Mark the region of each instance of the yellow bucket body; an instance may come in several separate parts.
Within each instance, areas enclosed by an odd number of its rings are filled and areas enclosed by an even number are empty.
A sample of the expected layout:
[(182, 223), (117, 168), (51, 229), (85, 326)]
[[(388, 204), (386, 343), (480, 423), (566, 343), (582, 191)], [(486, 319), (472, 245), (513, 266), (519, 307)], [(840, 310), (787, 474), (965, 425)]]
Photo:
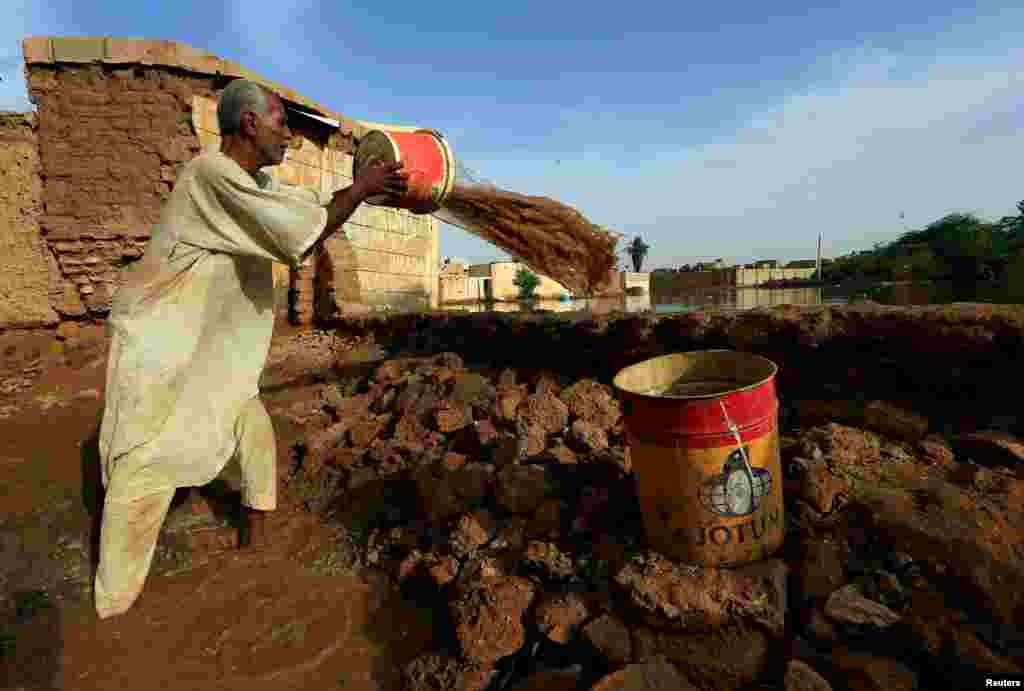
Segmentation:
[(708, 566), (737, 565), (763, 559), (776, 552), (783, 542), (784, 526), (777, 401), (774, 379), (777, 369), (773, 362), (759, 356), (731, 351), (704, 351), (669, 355), (638, 363), (619, 372), (613, 381), (625, 399), (625, 424), (648, 542), (655, 549), (679, 561)]

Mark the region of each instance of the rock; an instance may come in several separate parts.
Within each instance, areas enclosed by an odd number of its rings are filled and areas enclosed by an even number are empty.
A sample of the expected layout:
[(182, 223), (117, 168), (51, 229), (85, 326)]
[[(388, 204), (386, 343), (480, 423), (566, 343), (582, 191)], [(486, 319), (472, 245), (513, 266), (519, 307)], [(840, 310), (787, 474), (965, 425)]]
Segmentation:
[(377, 473), (373, 468), (361, 467), (355, 467), (350, 472), (348, 482), (348, 490), (354, 491), (373, 482), (377, 479)]
[(584, 453), (592, 453), (608, 448), (608, 439), (606, 433), (602, 430), (593, 424), (581, 419), (575, 421), (571, 427), (569, 438), (572, 447), (578, 451)]
[(967, 461), (957, 464), (949, 475), (950, 480), (963, 486), (982, 492), (988, 492), (998, 488), (999, 480), (991, 469)]
[(502, 577), (487, 578), (483, 586), (464, 593), (450, 604), (450, 610), (455, 629), (455, 633), (465, 658), (479, 664), (491, 663), (516, 652), (526, 643), (526, 633), (523, 616), (533, 600), (536, 588), (531, 581), (520, 577)]
[(362, 455), (352, 449), (333, 449), (335, 450), (324, 458), (324, 464), (339, 469), (346, 469), (351, 468), (357, 464), (361, 459)]
[(451, 433), (465, 428), (472, 425), (473, 421), (470, 407), (466, 405), (459, 405), (453, 403), (435, 410), (434, 416), (438, 431), (445, 434)]
[(565, 465), (574, 465), (578, 463), (578, 459), (575, 453), (560, 439), (556, 439), (546, 451), (546, 454), (550, 456), (560, 464)]
[(443, 587), (454, 581), (458, 574), (459, 566), (458, 560), (450, 556), (446, 556), (427, 566), (427, 571), (431, 578), (438, 587)]
[(497, 579), (505, 578), (510, 575), (503, 562), (494, 556), (487, 556), (473, 555), (466, 559), (454, 582), (455, 597), (460, 597), (486, 587)]
[(612, 668), (617, 668), (628, 664), (633, 657), (630, 631), (622, 621), (612, 613), (605, 613), (592, 620), (583, 627), (581, 635), (591, 646), (601, 654)]
[(953, 438), (952, 445), (958, 455), (964, 455), (981, 464), (991, 466), (1003, 465), (1010, 466), (1019, 466), (1024, 460), (1024, 441), (1006, 432), (994, 430), (986, 430), (963, 435)]
[(797, 495), (806, 502), (819, 513), (828, 514), (836, 508), (836, 498), (848, 492), (850, 487), (847, 482), (834, 474), (824, 460), (819, 460), (796, 458), (790, 464), (788, 468), (794, 469), (796, 476), (793, 482)]
[(448, 452), (443, 457), (441, 463), (442, 468), (449, 471), (454, 471), (464, 466), (467, 461), (467, 457), (463, 454), (452, 452)]
[(392, 414), (388, 413), (387, 414), (367, 416), (355, 423), (349, 430), (349, 439), (351, 444), (356, 447), (367, 447), (385, 428), (392, 419)]
[(351, 420), (343, 420), (315, 433), (308, 438), (306, 446), (306, 452), (303, 458), (303, 467), (310, 477), (316, 477), (319, 473), (327, 458), (334, 454), (340, 445), (344, 443), (345, 437), (352, 422)]
[(951, 609), (944, 593), (925, 590), (915, 593), (909, 609), (904, 618), (910, 635), (928, 656), (955, 665), (947, 665), (947, 669), (954, 666), (969, 674), (984, 670), (996, 674), (1020, 674), (1024, 672), (1020, 665), (996, 653), (971, 630), (974, 625), (959, 612)]
[(402, 583), (415, 574), (419, 570), (424, 559), (423, 554), (418, 550), (414, 550), (399, 562), (397, 569), (396, 580), (400, 583)]
[(732, 621), (743, 620), (754, 621), (777, 633), (782, 616), (777, 609), (786, 605), (778, 600), (779, 595), (772, 582), (773, 578), (752, 578), (736, 571), (677, 564), (659, 554), (651, 552), (632, 558), (614, 577), (615, 584), (622, 590), (628, 601), (652, 626), (685, 631), (707, 631)]
[(473, 513), (462, 515), (458, 520), (451, 534), (450, 543), (453, 552), (456, 556), (464, 557), (489, 542), (494, 534), (495, 528), (495, 523), (491, 513), (484, 508)]
[(384, 476), (391, 475), (401, 470), (407, 465), (398, 446), (388, 442), (382, 442), (378, 439), (365, 455), (365, 458), (372, 462), (379, 475)]
[(732, 625), (727, 625), (707, 632), (693, 633), (672, 633), (641, 627), (633, 630), (634, 659), (639, 662), (663, 655), (678, 667), (679, 671), (695, 686), (705, 691), (738, 691), (752, 684), (768, 667), (770, 646), (768, 636), (763, 631)]
[(877, 656), (863, 652), (854, 652), (845, 647), (832, 652), (829, 658), (833, 681), (842, 680), (848, 689), (859, 691), (915, 691), (917, 687), (917, 677), (913, 670), (903, 663), (895, 659)]
[(514, 687), (511, 691), (577, 691), (581, 676), (579, 671), (558, 669), (542, 671), (531, 675), (520, 684)]
[(621, 407), (619, 403), (614, 397), (610, 388), (591, 379), (584, 379), (574, 383), (561, 393), (560, 398), (574, 418), (580, 419), (602, 431), (606, 431), (612, 428), (621, 418)]
[(516, 455), (517, 459), (523, 459), (530, 458), (539, 454), (544, 451), (547, 443), (547, 432), (539, 426), (529, 423), (525, 418), (521, 418), (516, 421), (517, 433), (517, 450)]
[(403, 668), (402, 673), (406, 691), (484, 691), (491, 682), (494, 671), (483, 666), (462, 661), (457, 658), (429, 652), (414, 659)]
[(494, 464), (499, 468), (515, 463), (519, 460), (521, 441), (515, 436), (501, 436), (495, 441), (493, 449), (493, 456)]
[(659, 657), (641, 663), (629, 665), (620, 670), (606, 676), (601, 679), (591, 687), (591, 691), (698, 691), (668, 660)]
[(736, 574), (755, 580), (755, 590), (760, 593), (767, 593), (767, 600), (764, 605), (765, 614), (761, 615), (756, 619), (771, 633), (781, 637), (785, 632), (785, 617), (787, 610), (787, 590), (789, 567), (782, 559), (769, 559), (751, 563), (735, 569)]
[(951, 448), (944, 438), (938, 435), (928, 435), (918, 443), (918, 448), (921, 453), (928, 462), (935, 465), (948, 466), (954, 462), (954, 454)]
[(512, 513), (524, 514), (534, 512), (546, 496), (547, 488), (546, 474), (543, 468), (536, 466), (527, 466), (509, 465), (504, 467), (497, 473), (495, 489), (496, 499), (500, 507)]
[(822, 643), (830, 643), (835, 641), (837, 637), (836, 627), (825, 615), (819, 606), (813, 606), (805, 609), (802, 614), (802, 621), (805, 631)]
[(389, 388), (378, 398), (376, 398), (371, 406), (372, 411), (379, 414), (389, 412), (397, 397), (397, 391), (393, 388)]
[(807, 664), (799, 660), (794, 659), (787, 662), (784, 681), (785, 691), (832, 691), (831, 685)]
[(437, 445), (438, 441), (436, 432), (430, 430), (423, 424), (415, 413), (408, 413), (401, 416), (396, 426), (393, 441), (403, 448), (412, 453), (422, 453), (427, 449)]
[(495, 482), (493, 467), (483, 463), (471, 462), (448, 475), (447, 478), (455, 493), (465, 501), (474, 504), (482, 504), (490, 494)]
[(517, 552), (523, 549), (526, 542), (526, 531), (528, 523), (527, 518), (520, 516), (513, 516), (502, 524), (498, 530), (497, 535), (490, 546), (492, 550), (511, 550)]
[[(819, 447), (822, 451), (822, 456), (831, 468), (858, 467), (877, 465), (881, 459), (881, 439), (870, 431), (862, 430), (834, 423), (831, 423), (808, 431), (804, 440)], [(809, 457), (814, 458), (813, 454)]]
[(833, 621), (846, 624), (868, 625), (880, 628), (887, 628), (900, 620), (900, 615), (880, 603), (871, 600), (863, 596), (855, 584), (850, 584), (837, 590), (830, 595), (825, 605), (824, 612)]
[(916, 442), (922, 439), (927, 434), (929, 422), (924, 416), (884, 401), (876, 400), (867, 403), (864, 412), (864, 425), (869, 429), (890, 438), (911, 442)]
[(547, 433), (561, 433), (568, 424), (569, 413), (567, 406), (552, 393), (537, 393), (526, 398), (517, 411), (519, 416), (530, 425), (542, 429)]
[(508, 422), (516, 419), (518, 409), (527, 395), (518, 387), (504, 388), (497, 393), (495, 407), (495, 418)]
[(560, 499), (550, 498), (544, 500), (535, 512), (527, 528), (527, 536), (535, 538), (556, 540), (560, 538), (562, 531), (562, 516), (565, 509), (564, 503)]
[(538, 541), (529, 541), (524, 556), (524, 561), (541, 568), (550, 580), (564, 580), (574, 575), (574, 565), (572, 559), (560, 551), (557, 546), (551, 543)]
[[(930, 559), (947, 565), (947, 574), (960, 591), (963, 601), (982, 616), (991, 616), (999, 625), (1014, 625), (1024, 607), (1024, 592), (1017, 585), (1024, 581), (1024, 566), (1014, 547), (1022, 543), (1024, 529), (1018, 507), (1010, 511), (951, 511), (935, 500), (922, 503), (908, 492), (884, 492), (876, 491), (862, 491), (858, 500), (869, 514), (880, 539), (893, 549), (906, 552), (918, 560)], [(944, 483), (944, 492), (960, 494), (954, 505), (971, 507), (971, 501), (955, 485)]]
[(493, 473), (491, 467), (478, 463), (468, 463), (455, 470), (435, 470), (427, 466), (422, 466), (414, 472), (413, 477), (421, 504), (430, 521), (436, 525), (442, 524), (469, 509), (482, 505), (489, 494), (493, 481)]
[(586, 602), (580, 594), (573, 592), (565, 593), (546, 593), (540, 596), (534, 612), (534, 620), (538, 630), (550, 641), (561, 644), (567, 644), (576, 637), (577, 630), (590, 615)]
[(394, 383), (399, 381), (403, 375), (401, 362), (397, 360), (387, 360), (377, 367), (374, 373), (374, 380), (378, 382)]
[(474, 455), (478, 455), (490, 444), (498, 439), (499, 433), (491, 419), (484, 419), (475, 422), (461, 431), (454, 440), (454, 448), (463, 453)]
[(839, 543), (828, 539), (816, 539), (805, 541), (801, 546), (801, 558), (794, 570), (795, 579), (798, 590), (805, 600), (823, 600), (846, 583), (846, 576), (843, 564), (843, 548)]

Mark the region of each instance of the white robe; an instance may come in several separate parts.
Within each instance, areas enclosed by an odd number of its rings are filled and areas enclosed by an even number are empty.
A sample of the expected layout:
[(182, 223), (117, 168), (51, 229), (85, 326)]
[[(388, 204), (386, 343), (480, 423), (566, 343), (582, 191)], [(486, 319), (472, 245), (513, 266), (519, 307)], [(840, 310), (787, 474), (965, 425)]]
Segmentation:
[(218, 151), (203, 154), (184, 166), (141, 260), (124, 272), (108, 323), (111, 342), (104, 413), (99, 440), (104, 484), (117, 472), (120, 496), (141, 496), (175, 488), (204, 485), (214, 479), (237, 449), (236, 420), (246, 404), (258, 395), (258, 383), (269, 351), (274, 321), (273, 261), (297, 265), (325, 228), (328, 214), (313, 191), (272, 182), (263, 172), (257, 174), (258, 182), (230, 158)]

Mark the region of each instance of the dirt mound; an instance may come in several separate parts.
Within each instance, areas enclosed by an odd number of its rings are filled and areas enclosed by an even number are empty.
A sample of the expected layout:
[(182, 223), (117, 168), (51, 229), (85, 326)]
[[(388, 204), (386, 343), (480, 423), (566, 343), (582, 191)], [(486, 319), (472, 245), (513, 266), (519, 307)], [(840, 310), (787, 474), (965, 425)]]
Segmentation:
[[(451, 628), (434, 640), (437, 648), (408, 667), (410, 688), (524, 688), (559, 671), (585, 685), (601, 682), (611, 689), (633, 671), (658, 666), (698, 688), (736, 690), (758, 682), (782, 682), (783, 667), (771, 664), (771, 651), (781, 640), (823, 679), (841, 688), (847, 679), (871, 679), (881, 670), (918, 682), (967, 678), (977, 669), (1019, 670), (1024, 662), (1011, 626), (1022, 600), (1010, 585), (1024, 576), (1018, 560), (1024, 517), (1013, 501), (1024, 494), (1024, 481), (1015, 475), (1016, 465), (982, 468), (961, 457), (935, 463), (936, 434), (922, 440), (928, 421), (908, 410), (888, 417), (911, 422), (881, 425), (869, 418), (856, 423), (879, 431), (837, 424), (824, 413), (785, 416), (823, 423), (816, 427), (787, 430), (782, 440), (788, 541), (777, 557), (739, 569), (712, 569), (677, 563), (645, 548), (618, 400), (610, 387), (592, 380), (570, 382), (548, 374), (469, 368), (453, 353), (433, 357), (390, 360), (328, 401), (320, 429), (349, 430), (371, 424), (375, 435), (318, 437), (296, 476), (319, 472), (317, 505), (352, 528), (362, 562), (387, 572), (403, 591), (448, 604)], [(960, 658), (943, 656), (950, 645), (959, 645)], [(1004, 434), (999, 449), (1017, 443)]]

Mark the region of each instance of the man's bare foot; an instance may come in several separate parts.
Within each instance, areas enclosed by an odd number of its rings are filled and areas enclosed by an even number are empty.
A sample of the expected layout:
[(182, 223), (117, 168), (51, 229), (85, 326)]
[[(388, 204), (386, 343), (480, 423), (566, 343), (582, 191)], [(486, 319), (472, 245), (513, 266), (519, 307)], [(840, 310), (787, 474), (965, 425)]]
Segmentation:
[(254, 509), (248, 507), (244, 507), (245, 523), (245, 533), (242, 542), (242, 548), (260, 548), (266, 545), (266, 528), (267, 512)]

